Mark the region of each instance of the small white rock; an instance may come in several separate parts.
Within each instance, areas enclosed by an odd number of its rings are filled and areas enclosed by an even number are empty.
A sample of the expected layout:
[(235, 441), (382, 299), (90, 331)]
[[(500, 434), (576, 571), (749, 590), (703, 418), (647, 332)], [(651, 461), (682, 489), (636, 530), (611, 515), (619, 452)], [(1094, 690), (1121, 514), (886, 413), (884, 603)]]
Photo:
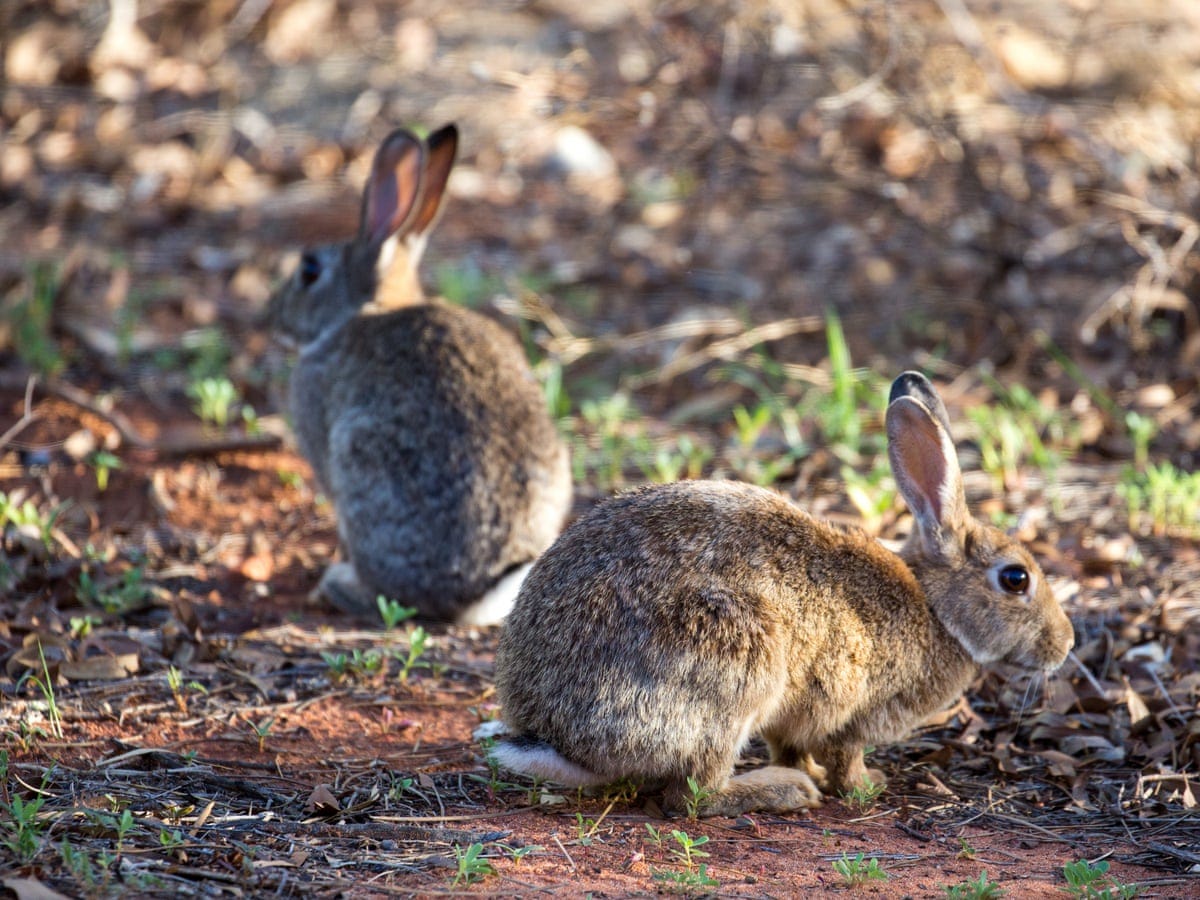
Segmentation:
[(578, 126), (569, 125), (560, 129), (555, 137), (554, 158), (568, 174), (599, 178), (609, 177), (616, 173), (616, 163), (610, 152), (586, 131)]

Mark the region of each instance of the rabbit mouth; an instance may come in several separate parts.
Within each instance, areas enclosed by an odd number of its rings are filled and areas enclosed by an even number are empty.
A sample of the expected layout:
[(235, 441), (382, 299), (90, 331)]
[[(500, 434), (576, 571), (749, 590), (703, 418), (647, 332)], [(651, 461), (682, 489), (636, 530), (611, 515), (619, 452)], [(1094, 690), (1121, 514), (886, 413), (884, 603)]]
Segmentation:
[(1003, 658), (1003, 662), (1017, 667), (1026, 672), (1039, 674), (1047, 676), (1051, 675), (1059, 669), (1065, 661), (1069, 651), (1069, 647), (1061, 653), (1049, 658), (1041, 654), (1032, 655), (1027, 652), (1014, 651)]

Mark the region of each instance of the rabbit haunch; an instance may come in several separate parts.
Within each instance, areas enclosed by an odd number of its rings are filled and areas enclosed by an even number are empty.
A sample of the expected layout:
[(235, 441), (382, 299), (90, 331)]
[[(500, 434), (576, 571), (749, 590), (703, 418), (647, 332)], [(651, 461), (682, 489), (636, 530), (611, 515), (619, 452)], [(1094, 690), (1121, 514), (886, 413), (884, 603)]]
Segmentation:
[(378, 594), (415, 607), (426, 617), (481, 624), (498, 621), (508, 612), (528, 565), (558, 535), (572, 499), (569, 459), (518, 341), (500, 325), (482, 315), (424, 298), (416, 270), (440, 204), (457, 148), (457, 130), (446, 125), (423, 141), (405, 129), (392, 132), (378, 149), (364, 192), (359, 236), (345, 244), (304, 251), (294, 276), (273, 296), (269, 313), (276, 329), (302, 347), (289, 384), (289, 404), (298, 444), (336, 508), (342, 560), (327, 569), (316, 591), (346, 611), (374, 618)]
[[(820, 789), (842, 791), (883, 776), (864, 767), (862, 747), (896, 739), (961, 694), (981, 664), (1001, 660), (1039, 671), (1059, 666), (1073, 642), (1073, 632), (1030, 554), (1005, 534), (969, 517), (942, 403), (924, 377), (908, 372), (895, 382), (888, 412), (889, 458), (916, 525), (900, 556), (865, 535), (819, 522), (774, 492), (732, 482), (688, 482), (640, 489), (603, 504), (573, 524), (532, 568), (502, 636), (497, 658), (497, 681), (505, 721), (512, 735), (493, 750), (496, 761), (513, 770), (570, 784), (594, 784), (629, 778), (665, 786), (667, 808), (683, 808), (689, 775), (708, 793), (705, 814), (794, 809), (819, 803)], [(773, 765), (730, 778), (740, 750), (755, 733), (767, 740)], [(1023, 585), (1020, 595), (1005, 592), (1004, 585)]]

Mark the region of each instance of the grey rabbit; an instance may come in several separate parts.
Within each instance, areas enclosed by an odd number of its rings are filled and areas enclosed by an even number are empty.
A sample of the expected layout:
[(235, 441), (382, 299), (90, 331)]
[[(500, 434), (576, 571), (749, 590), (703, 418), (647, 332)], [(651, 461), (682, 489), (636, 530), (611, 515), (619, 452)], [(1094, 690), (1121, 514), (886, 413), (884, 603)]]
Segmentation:
[[(510, 770), (571, 786), (599, 785), (628, 778), (665, 788), (665, 809), (682, 811), (694, 797), (687, 778), (695, 778), (704, 815), (735, 815), (751, 810), (784, 811), (818, 805), (824, 791), (848, 791), (866, 779), (882, 786), (883, 775), (864, 766), (863, 747), (898, 739), (963, 693), (980, 666), (1001, 661), (1044, 673), (1059, 667), (1074, 643), (1073, 629), (1031, 553), (1004, 532), (970, 517), (945, 408), (928, 379), (909, 371), (893, 382), (886, 417), (890, 465), (916, 525), (898, 556), (861, 531), (821, 523), (773, 491), (729, 481), (689, 481), (638, 489), (598, 506), (569, 527), (530, 571), (502, 633), (497, 656), (497, 688), (508, 736), (491, 750), (494, 761)], [(734, 776), (739, 753), (755, 734), (770, 748), (771, 764)]]
[(455, 158), (459, 133), (452, 123), (422, 139), (404, 128), (391, 133), (377, 150), (365, 188), (359, 232), (350, 242), (304, 251), (294, 275), (272, 296), (268, 314), (275, 331), (300, 348), (289, 386), (289, 408), (299, 446), (336, 511), (343, 560), (326, 568), (317, 590), (337, 607), (366, 618), (375, 612), (377, 594), (414, 606), (426, 618), (484, 625), (503, 619), (530, 564), (559, 534), (572, 502), (569, 456), (518, 341), (499, 324), (479, 314), (424, 297), (417, 269)]

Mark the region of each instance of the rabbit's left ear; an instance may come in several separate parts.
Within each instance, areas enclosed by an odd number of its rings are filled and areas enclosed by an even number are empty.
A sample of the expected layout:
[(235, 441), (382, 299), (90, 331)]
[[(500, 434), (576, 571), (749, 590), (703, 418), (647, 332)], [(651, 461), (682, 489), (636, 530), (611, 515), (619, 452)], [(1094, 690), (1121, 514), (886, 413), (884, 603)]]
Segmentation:
[(435, 223), (449, 175), (455, 160), (459, 133), (453, 123), (446, 125), (429, 135), (426, 142), (428, 153), (422, 181), (422, 192), (418, 208), (408, 228), (409, 233), (419, 236), (425, 233)]
[(943, 404), (930, 383), (918, 373), (908, 371), (893, 383), (886, 415), (889, 460), (899, 488), (913, 514), (921, 542), (930, 555), (943, 558), (956, 554), (960, 535), (969, 519), (957, 455), (948, 428), (948, 417)]
[(421, 194), (425, 152), (422, 142), (409, 131), (401, 129), (389, 135), (376, 153), (364, 195), (359, 237), (378, 250), (391, 237), (400, 231), (413, 211)]

